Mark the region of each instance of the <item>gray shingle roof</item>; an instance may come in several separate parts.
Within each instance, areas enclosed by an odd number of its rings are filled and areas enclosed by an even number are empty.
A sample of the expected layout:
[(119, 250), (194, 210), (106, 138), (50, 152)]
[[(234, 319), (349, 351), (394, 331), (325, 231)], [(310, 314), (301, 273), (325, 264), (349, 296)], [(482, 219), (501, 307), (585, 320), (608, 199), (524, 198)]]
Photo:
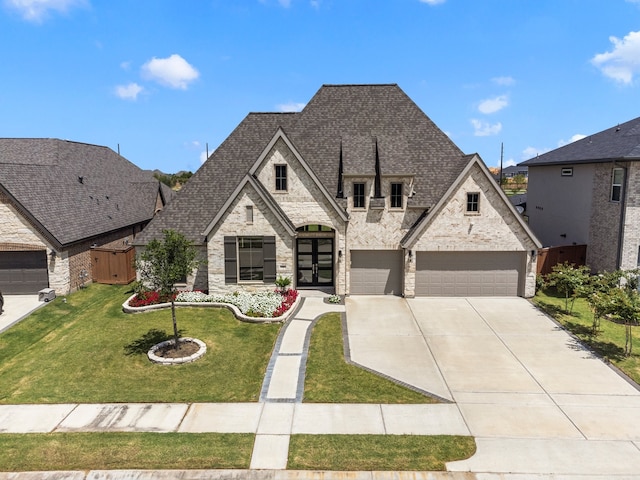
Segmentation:
[[(6, 139), (0, 139), (0, 187), (16, 201), (25, 214), (29, 215), (61, 246), (150, 220), (153, 216), (160, 184), (150, 173), (142, 170), (107, 147), (55, 139)], [(173, 194), (167, 189), (162, 187), (163, 194), (168, 201)]]
[(614, 160), (627, 161), (640, 160), (640, 117), (589, 136), (521, 163), (520, 165), (532, 166), (556, 164), (581, 163), (591, 163)]
[(138, 240), (142, 243), (159, 236), (163, 228), (171, 228), (180, 231), (197, 244), (203, 241), (202, 232), (257, 159), (279, 128), (283, 130), (317, 177), (332, 195), (337, 194), (340, 151), (342, 147), (344, 174), (375, 175), (375, 146), (377, 141), (382, 175), (415, 175), (415, 195), (408, 206), (433, 206), (467, 164), (462, 152), (420, 109), (396, 84), (388, 85), (323, 85), (302, 111), (297, 113), (252, 113), (247, 116), (193, 176), (169, 206), (150, 223)]

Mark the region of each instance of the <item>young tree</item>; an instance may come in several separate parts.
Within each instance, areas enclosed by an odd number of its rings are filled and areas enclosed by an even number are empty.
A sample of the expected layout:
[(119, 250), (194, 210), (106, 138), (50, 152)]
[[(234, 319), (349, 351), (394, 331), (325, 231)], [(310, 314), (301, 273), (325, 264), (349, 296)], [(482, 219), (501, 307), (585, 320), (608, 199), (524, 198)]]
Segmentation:
[[(569, 314), (572, 312), (575, 299), (581, 292), (581, 287), (587, 283), (589, 278), (589, 268), (585, 266), (576, 266), (565, 261), (564, 263), (555, 265), (552, 269), (552, 272), (546, 278), (548, 286), (555, 287), (557, 291), (565, 296), (565, 311)], [(572, 298), (571, 304), (571, 308), (569, 308), (569, 298)]]
[(143, 282), (162, 296), (170, 299), (174, 334), (174, 346), (177, 350), (179, 337), (178, 333), (174, 299), (177, 292), (175, 284), (183, 279), (197, 267), (198, 263), (196, 257), (197, 253), (195, 247), (181, 234), (172, 230), (163, 230), (164, 240), (154, 239), (147, 244), (144, 250), (136, 259), (136, 268)]

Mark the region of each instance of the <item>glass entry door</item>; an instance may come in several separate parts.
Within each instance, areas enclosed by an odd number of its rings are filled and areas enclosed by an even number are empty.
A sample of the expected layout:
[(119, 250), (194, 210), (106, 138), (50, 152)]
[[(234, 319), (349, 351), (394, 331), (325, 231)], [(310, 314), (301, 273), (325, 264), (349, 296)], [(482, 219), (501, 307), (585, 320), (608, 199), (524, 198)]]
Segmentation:
[(333, 262), (334, 264), (333, 252), (334, 238), (297, 238), (297, 286), (333, 286)]

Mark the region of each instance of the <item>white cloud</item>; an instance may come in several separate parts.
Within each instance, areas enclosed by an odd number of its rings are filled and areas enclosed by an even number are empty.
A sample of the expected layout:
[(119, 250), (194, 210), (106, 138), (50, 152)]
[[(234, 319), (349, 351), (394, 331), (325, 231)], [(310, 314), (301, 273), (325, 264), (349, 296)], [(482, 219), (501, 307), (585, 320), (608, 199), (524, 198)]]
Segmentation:
[(494, 113), (504, 108), (509, 104), (507, 95), (501, 95), (494, 98), (484, 100), (479, 104), (478, 109), (481, 113), (485, 114), (489, 114)]
[(504, 168), (512, 166), (514, 166), (517, 164), (514, 159), (509, 159), (503, 162), (503, 166)]
[(291, 3), (291, 0), (278, 0), (278, 2), (282, 7), (286, 8), (290, 7)]
[(440, 4), (445, 3), (446, 0), (420, 0), (421, 3), (425, 3), (429, 5), (436, 5)]
[(501, 76), (499, 77), (495, 77), (491, 79), (492, 82), (498, 85), (503, 86), (510, 86), (514, 84), (515, 84), (515, 79), (509, 76)]
[(502, 128), (502, 124), (500, 122), (493, 124), (479, 120), (475, 119), (471, 119), (470, 121), (474, 128), (474, 136), (489, 136), (496, 135), (500, 132)]
[(116, 87), (115, 92), (116, 96), (122, 99), (131, 100), (136, 100), (138, 95), (145, 89), (136, 83), (130, 83), (127, 85), (120, 85)]
[(633, 3), (638, 4), (640, 5), (640, 0), (625, 0), (629, 3)]
[(523, 160), (527, 160), (539, 155), (543, 154), (549, 151), (549, 149), (537, 149), (539, 148), (529, 146), (529, 147), (525, 148), (522, 153), (522, 158)]
[(9, 8), (13, 9), (19, 12), (24, 19), (32, 22), (39, 23), (45, 19), (49, 12), (54, 11), (60, 13), (65, 13), (70, 9), (77, 6), (83, 6), (87, 4), (87, 0), (4, 0), (4, 4)]
[(633, 80), (634, 75), (640, 73), (640, 31), (636, 32), (631, 32), (622, 39), (612, 36), (608, 38), (613, 43), (613, 49), (608, 52), (597, 54), (591, 59), (591, 63), (601, 70), (604, 75), (618, 82), (625, 84), (631, 84)]
[(281, 104), (277, 105), (277, 110), (280, 112), (300, 112), (306, 105), (305, 103), (289, 102), (290, 103)]
[(558, 147), (562, 147), (563, 146), (585, 138), (586, 138), (586, 135), (580, 134), (574, 134), (567, 142), (563, 139), (559, 140), (558, 143)]
[(207, 157), (207, 151), (205, 150), (200, 153), (199, 159), (201, 164), (204, 164), (208, 158)]
[(196, 80), (199, 76), (199, 72), (179, 55), (174, 54), (166, 58), (158, 58), (154, 57), (142, 66), (142, 74), (144, 78), (152, 80), (170, 88), (186, 90), (190, 82)]
[(123, 70), (128, 71), (129, 71), (131, 66), (131, 62), (129, 61), (124, 61), (122, 62), (121, 62), (120, 66)]

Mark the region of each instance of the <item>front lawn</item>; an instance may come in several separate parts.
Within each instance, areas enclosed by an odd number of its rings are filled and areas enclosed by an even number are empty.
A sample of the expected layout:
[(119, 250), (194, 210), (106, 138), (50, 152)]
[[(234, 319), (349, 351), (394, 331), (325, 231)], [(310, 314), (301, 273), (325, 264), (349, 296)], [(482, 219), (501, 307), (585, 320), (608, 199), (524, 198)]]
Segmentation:
[(538, 291), (533, 302), (552, 316), (602, 358), (610, 362), (625, 373), (637, 383), (640, 383), (640, 326), (632, 328), (634, 345), (631, 356), (624, 356), (625, 334), (624, 325), (611, 322), (605, 319), (601, 319), (598, 333), (594, 334), (592, 326), (593, 322), (593, 314), (584, 298), (576, 298), (572, 314), (564, 313), (565, 303), (564, 296), (557, 295), (551, 291)]
[(240, 322), (225, 308), (182, 308), (177, 311), (177, 320), (181, 335), (198, 338), (207, 344), (207, 353), (195, 363), (173, 366), (151, 364), (146, 355), (148, 347), (171, 337), (172, 325), (170, 309), (128, 315), (121, 311), (121, 305), (131, 293), (130, 287), (94, 284), (63, 299), (59, 298), (0, 335), (0, 404), (34, 403), (173, 402), (245, 402), (258, 400), (263, 379), (280, 324), (252, 324)]

